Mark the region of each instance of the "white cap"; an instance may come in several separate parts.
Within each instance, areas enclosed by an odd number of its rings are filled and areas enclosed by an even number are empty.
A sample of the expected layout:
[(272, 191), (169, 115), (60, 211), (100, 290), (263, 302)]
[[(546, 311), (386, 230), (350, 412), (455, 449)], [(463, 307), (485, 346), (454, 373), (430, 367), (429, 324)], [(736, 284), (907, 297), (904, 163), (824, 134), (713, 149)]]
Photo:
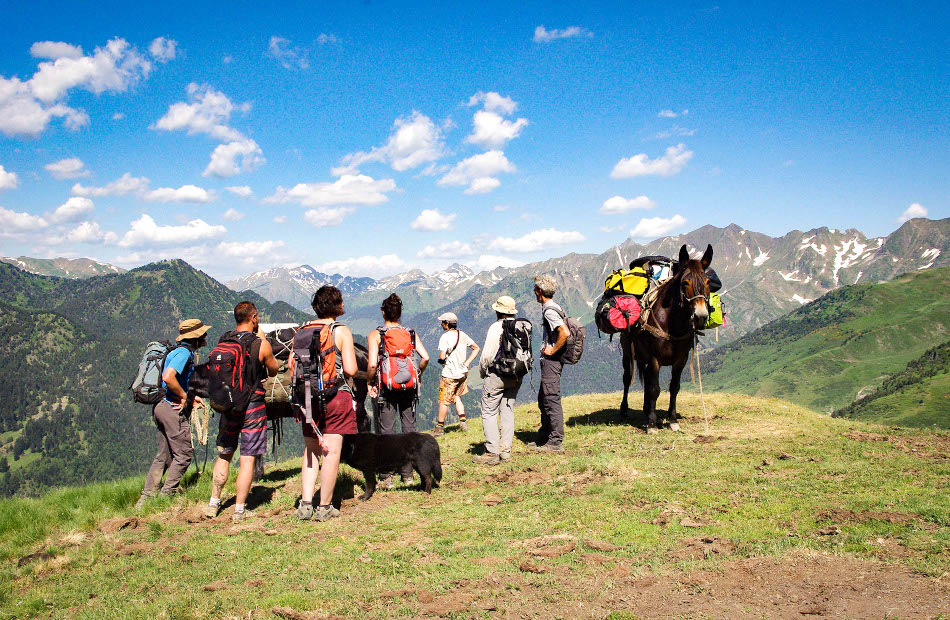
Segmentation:
[(451, 312), (445, 312), (438, 317), (438, 320), (441, 322), (458, 323), (458, 319), (457, 315)]

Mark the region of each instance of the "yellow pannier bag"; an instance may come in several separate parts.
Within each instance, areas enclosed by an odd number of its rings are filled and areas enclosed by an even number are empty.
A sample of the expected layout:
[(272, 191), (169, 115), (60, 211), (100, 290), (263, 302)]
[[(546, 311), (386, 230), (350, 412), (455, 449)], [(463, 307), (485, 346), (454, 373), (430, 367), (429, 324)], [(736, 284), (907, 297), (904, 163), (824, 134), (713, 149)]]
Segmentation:
[(644, 268), (638, 266), (630, 270), (619, 269), (613, 272), (609, 275), (605, 281), (605, 294), (626, 294), (639, 296), (645, 294), (649, 282), (647, 274)]
[(724, 317), (721, 299), (719, 293), (711, 293), (709, 299), (709, 315), (704, 329), (711, 329), (721, 327), (724, 323)]

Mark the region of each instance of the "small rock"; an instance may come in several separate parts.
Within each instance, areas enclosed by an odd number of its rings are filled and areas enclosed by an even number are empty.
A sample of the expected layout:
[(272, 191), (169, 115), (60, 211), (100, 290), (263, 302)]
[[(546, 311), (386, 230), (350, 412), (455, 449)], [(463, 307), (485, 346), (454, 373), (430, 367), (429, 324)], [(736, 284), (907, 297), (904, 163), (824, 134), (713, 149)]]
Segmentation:
[(494, 506), (502, 503), (503, 499), (498, 495), (493, 493), (485, 496), (483, 502), (488, 506)]
[(524, 561), (519, 564), (519, 569), (523, 572), (527, 572), (536, 574), (540, 574), (545, 572), (544, 568), (536, 564), (526, 561)]

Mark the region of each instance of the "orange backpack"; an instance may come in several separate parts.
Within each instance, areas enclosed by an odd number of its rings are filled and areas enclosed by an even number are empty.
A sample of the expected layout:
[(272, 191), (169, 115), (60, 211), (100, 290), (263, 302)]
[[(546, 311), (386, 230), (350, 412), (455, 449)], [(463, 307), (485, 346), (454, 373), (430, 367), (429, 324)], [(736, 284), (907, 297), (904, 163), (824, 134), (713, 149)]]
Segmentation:
[(384, 387), (391, 391), (404, 391), (417, 390), (419, 383), (418, 373), (413, 356), (416, 336), (414, 331), (401, 327), (393, 327), (387, 328), (383, 326), (376, 328), (380, 335), (379, 356), (379, 386)]

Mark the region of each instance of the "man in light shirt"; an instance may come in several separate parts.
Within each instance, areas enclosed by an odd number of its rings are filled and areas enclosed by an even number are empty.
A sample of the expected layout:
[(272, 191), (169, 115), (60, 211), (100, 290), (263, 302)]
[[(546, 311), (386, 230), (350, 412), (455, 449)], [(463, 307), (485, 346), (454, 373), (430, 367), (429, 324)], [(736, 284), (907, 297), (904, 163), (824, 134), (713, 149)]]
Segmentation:
[(439, 342), (439, 363), (443, 365), (439, 390), (439, 404), (437, 425), (431, 434), (438, 436), (443, 435), (449, 405), (454, 403), (458, 413), (461, 430), (466, 432), (467, 424), (465, 412), (461, 397), (469, 391), (466, 382), (469, 367), (480, 351), (478, 345), (466, 334), (458, 329), (458, 318), (453, 312), (446, 312), (439, 316), (444, 332)]
[(517, 312), (514, 299), (509, 296), (501, 296), (491, 307), (496, 313), (497, 320), (489, 327), (479, 364), (480, 375), (484, 380), (482, 389), (481, 408), (481, 415), (485, 439), (485, 454), (473, 457), (473, 463), (485, 465), (496, 465), (500, 462), (509, 460), (514, 434), (514, 404), (522, 381), (520, 377), (500, 377), (493, 365), (498, 355), (503, 333), (504, 320), (514, 320)]

